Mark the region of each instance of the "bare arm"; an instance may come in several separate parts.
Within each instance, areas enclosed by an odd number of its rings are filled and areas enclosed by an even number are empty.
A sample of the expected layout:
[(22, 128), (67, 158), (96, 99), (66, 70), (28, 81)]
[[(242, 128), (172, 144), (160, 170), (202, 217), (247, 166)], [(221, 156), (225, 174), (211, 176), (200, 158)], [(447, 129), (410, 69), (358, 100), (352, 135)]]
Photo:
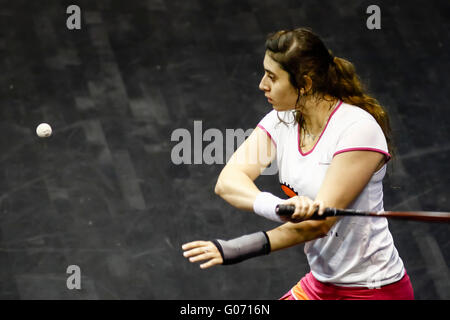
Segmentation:
[(215, 187), (215, 193), (221, 197), (230, 204), (235, 207), (243, 210), (252, 211), (255, 198), (261, 192), (253, 182), (274, 159), (276, 154), (276, 150), (271, 140), (265, 132), (257, 126), (251, 134), (234, 153), (219, 175), (217, 183)]

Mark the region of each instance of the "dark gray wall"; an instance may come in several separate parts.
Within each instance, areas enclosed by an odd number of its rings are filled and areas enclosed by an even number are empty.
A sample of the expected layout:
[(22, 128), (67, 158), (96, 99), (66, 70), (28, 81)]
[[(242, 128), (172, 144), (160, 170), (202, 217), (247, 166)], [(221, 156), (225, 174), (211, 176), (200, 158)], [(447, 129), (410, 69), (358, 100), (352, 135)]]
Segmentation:
[[(253, 128), (270, 107), (258, 89), (266, 34), (282, 28), (308, 26), (321, 35), (334, 54), (352, 61), (371, 92), (389, 111), (398, 151), (384, 185), (386, 210), (449, 210), (450, 160), (448, 95), (450, 2), (446, 1), (385, 1), (377, 3), (381, 9), (381, 30), (368, 30), (366, 9), (372, 1), (282, 1), (276, 0), (206, 1), (139, 0), (119, 1), (31, 1), (1, 0), (0, 8), (0, 201), (0, 299), (276, 299), (293, 286), (309, 269), (301, 246), (244, 262), (238, 265), (203, 270), (182, 258), (181, 243), (196, 239), (229, 238), (277, 226), (250, 213), (237, 211), (215, 195), (212, 188), (223, 165), (190, 164), (174, 165), (171, 160), (171, 132), (180, 127), (194, 133), (194, 120), (202, 120), (203, 129), (216, 128), (225, 133), (226, 129)], [(449, 224), (390, 221), (390, 229), (413, 284), (417, 299), (450, 299), (450, 282), (448, 263), (450, 257)], [(71, 4), (80, 5), (82, 12), (82, 30), (66, 29), (66, 7)], [(81, 290), (67, 290), (68, 265), (79, 265), (82, 275)], [(256, 181), (260, 188), (281, 195), (276, 176), (263, 176)], [(37, 139), (34, 130), (41, 121), (53, 125), (54, 133), (50, 139)]]

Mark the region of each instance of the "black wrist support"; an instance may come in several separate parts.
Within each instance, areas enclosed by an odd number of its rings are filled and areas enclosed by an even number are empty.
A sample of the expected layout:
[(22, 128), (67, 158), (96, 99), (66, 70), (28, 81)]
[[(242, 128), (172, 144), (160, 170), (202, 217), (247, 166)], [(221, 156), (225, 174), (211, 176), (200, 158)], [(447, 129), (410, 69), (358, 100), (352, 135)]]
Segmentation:
[(247, 235), (226, 241), (226, 240), (217, 239), (212, 241), (220, 252), (223, 259), (223, 265), (227, 265), (234, 264), (253, 257), (269, 254), (271, 250), (270, 246), (270, 242), (266, 232), (262, 231)]

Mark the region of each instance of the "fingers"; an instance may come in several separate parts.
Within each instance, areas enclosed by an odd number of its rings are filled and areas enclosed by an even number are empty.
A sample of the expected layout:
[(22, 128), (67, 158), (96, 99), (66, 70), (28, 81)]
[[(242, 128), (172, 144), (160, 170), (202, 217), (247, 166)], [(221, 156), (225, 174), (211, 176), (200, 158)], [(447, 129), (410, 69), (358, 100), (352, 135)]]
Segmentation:
[(207, 262), (200, 265), (200, 268), (205, 269), (206, 269), (215, 265), (219, 265), (223, 263), (223, 260), (220, 258), (214, 258)]
[[(200, 246), (198, 247), (192, 247), (192, 249), (188, 250), (183, 253), (184, 257), (189, 258), (190, 262), (195, 262), (201, 260), (203, 260), (209, 256), (208, 254), (213, 252), (212, 249), (211, 249), (206, 246)], [(183, 249), (185, 249), (187, 247), (183, 246)]]
[(315, 200), (317, 201), (319, 205), (318, 206), (319, 208), (318, 215), (321, 216), (324, 214), (326, 208), (324, 202), (320, 200), (319, 201)]
[(194, 248), (203, 246), (207, 246), (208, 245), (208, 241), (194, 241), (182, 245), (182, 249), (184, 250), (188, 250)]
[(202, 249), (198, 248), (200, 249), (195, 249), (188, 251), (183, 254), (186, 258), (188, 258), (190, 262), (195, 262), (208, 259), (208, 258), (212, 256), (212, 253), (206, 250)]
[(323, 201), (319, 200), (314, 201), (309, 198), (305, 196), (296, 196), (286, 201), (284, 204), (291, 204), (295, 205), (295, 210), (289, 219), (289, 221), (294, 222), (299, 222), (310, 219), (316, 211), (319, 216), (323, 215), (325, 208)]
[(207, 260), (213, 257), (210, 256), (212, 255), (206, 254), (200, 254), (202, 255), (197, 255), (193, 257), (190, 257), (189, 260), (191, 263), (199, 262), (200, 261)]
[(210, 260), (200, 265), (200, 268), (205, 269), (218, 264), (222, 264), (223, 260), (219, 251), (215, 245), (210, 241), (192, 241), (194, 242), (187, 243), (182, 246), (182, 249), (186, 251), (183, 254), (184, 257), (188, 258), (191, 263), (207, 260)]

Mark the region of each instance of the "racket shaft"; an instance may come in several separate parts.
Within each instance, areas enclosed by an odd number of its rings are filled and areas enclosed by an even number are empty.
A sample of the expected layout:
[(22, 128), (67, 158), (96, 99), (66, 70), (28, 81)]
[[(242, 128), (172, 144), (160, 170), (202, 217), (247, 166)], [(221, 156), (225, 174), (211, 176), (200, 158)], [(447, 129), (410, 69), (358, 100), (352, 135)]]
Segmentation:
[[(322, 216), (318, 216), (318, 208), (314, 213), (310, 219), (315, 220), (325, 219), (326, 217), (341, 216), (357, 216), (380, 217), (421, 221), (438, 222), (450, 222), (450, 212), (436, 212), (414, 211), (390, 211), (372, 212), (349, 209), (326, 208)], [(276, 209), (276, 213), (281, 216), (289, 217), (295, 212), (295, 205), (285, 205), (279, 204)]]

